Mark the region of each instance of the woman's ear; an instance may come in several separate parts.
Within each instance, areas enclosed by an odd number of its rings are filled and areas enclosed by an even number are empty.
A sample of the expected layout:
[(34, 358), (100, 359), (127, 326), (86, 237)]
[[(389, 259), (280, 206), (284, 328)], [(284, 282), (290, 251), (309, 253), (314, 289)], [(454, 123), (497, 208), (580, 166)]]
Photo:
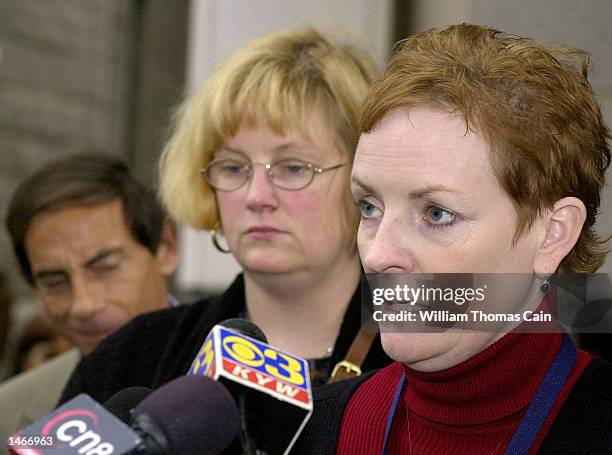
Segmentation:
[(170, 220), (166, 219), (162, 230), (159, 244), (155, 256), (160, 271), (164, 276), (168, 277), (173, 274), (177, 266), (178, 261), (177, 252), (177, 242), (176, 227), (175, 223)]
[(580, 199), (573, 197), (566, 197), (557, 201), (544, 218), (546, 234), (544, 239), (541, 243), (534, 262), (534, 273), (541, 278), (543, 278), (555, 272), (561, 262), (570, 252), (574, 247), (578, 240), (582, 230), (586, 217), (586, 209), (584, 204)]

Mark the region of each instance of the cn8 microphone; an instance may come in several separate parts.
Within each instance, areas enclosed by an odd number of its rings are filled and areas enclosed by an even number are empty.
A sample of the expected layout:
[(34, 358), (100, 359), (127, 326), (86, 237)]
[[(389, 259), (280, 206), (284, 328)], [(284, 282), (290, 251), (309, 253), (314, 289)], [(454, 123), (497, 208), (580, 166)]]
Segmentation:
[(136, 447), (138, 442), (138, 437), (136, 433), (102, 406), (86, 394), (80, 394), (33, 424), (21, 430), (7, 441), (8, 447), (11, 454), (25, 455), (120, 455)]

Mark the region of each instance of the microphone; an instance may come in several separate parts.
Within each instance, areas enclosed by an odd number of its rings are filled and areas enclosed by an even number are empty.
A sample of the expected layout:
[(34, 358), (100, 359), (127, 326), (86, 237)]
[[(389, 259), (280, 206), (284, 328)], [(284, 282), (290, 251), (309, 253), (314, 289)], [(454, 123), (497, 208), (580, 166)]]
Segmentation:
[(220, 383), (205, 377), (195, 377), (183, 376), (169, 382), (148, 396), (134, 408), (131, 425), (140, 438), (140, 444), (133, 454), (160, 455), (218, 455), (237, 437), (239, 430), (239, 413), (235, 403), (228, 390)]
[[(10, 453), (16, 455), (116, 455), (128, 453), (132, 455), (218, 455), (237, 437), (239, 429), (239, 412), (231, 395), (222, 384), (205, 377), (185, 377), (175, 379), (153, 392), (145, 387), (132, 387), (118, 392), (105, 403), (106, 409), (87, 395), (81, 394), (63, 405), (47, 416), (10, 437), (7, 442)], [(126, 425), (125, 421), (130, 421), (131, 428)]]
[(312, 412), (312, 393), (309, 378), (308, 363), (304, 360), (282, 351), (256, 339), (256, 337), (265, 340), (263, 333), (250, 321), (240, 320), (226, 320), (212, 328), (186, 375), (212, 378), (226, 386), (238, 404), (241, 411), (241, 440), (244, 452), (249, 455), (266, 453), (272, 455), (288, 454)]
[(7, 445), (11, 454), (26, 455), (101, 455), (122, 454), (136, 447), (138, 438), (137, 434), (125, 424), (86, 394), (81, 394), (64, 404), (48, 415), (10, 437), (7, 441)]
[(268, 343), (267, 338), (261, 329), (257, 325), (250, 321), (246, 319), (242, 318), (230, 318), (223, 321), (218, 324), (227, 328), (238, 332), (244, 335), (264, 343)]
[[(251, 426), (250, 421), (253, 417), (251, 412), (249, 412), (248, 395), (242, 388), (238, 388), (235, 396), (240, 414), (240, 441), (243, 451), (243, 455), (259, 455), (257, 449), (257, 445), (252, 436)], [(236, 331), (241, 334), (262, 342), (267, 344), (267, 338), (263, 332), (257, 325), (246, 319), (242, 318), (230, 318), (223, 321), (219, 324), (225, 327)]]
[(129, 425), (132, 415), (132, 410), (144, 399), (154, 391), (148, 387), (134, 386), (122, 390), (116, 393), (103, 404), (104, 407), (123, 422)]

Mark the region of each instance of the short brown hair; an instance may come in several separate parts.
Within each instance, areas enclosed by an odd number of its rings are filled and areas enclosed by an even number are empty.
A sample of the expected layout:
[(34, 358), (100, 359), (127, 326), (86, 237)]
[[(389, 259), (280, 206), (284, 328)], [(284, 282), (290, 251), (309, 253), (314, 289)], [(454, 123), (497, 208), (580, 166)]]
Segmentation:
[(34, 217), (43, 212), (82, 206), (93, 206), (119, 199), (122, 203), (123, 215), (133, 238), (153, 254), (158, 250), (165, 218), (164, 212), (157, 200), (155, 194), (132, 176), (126, 164), (120, 159), (107, 155), (92, 153), (80, 153), (51, 162), (23, 181), (16, 189), (11, 199), (6, 219), (6, 224), (22, 274), (29, 284), (34, 285), (30, 264), (25, 247), (25, 238), (29, 227)]
[[(380, 73), (368, 55), (352, 46), (335, 44), (311, 27), (272, 33), (250, 43), (225, 60), (205, 81), (186, 97), (175, 116), (172, 134), (163, 152), (160, 162), (160, 194), (168, 211), (175, 219), (200, 229), (218, 229), (219, 219), (214, 190), (203, 180), (200, 170), (207, 165), (216, 150), (243, 126), (266, 125), (280, 135), (290, 128), (310, 140), (308, 116), (314, 109), (323, 117), (323, 121), (336, 148), (352, 162), (359, 135), (359, 122), (362, 103), (371, 83)], [(349, 179), (346, 180), (346, 209), (349, 228), (356, 230), (359, 215), (351, 201)]]
[(370, 132), (391, 109), (427, 106), (463, 115), (467, 127), (481, 134), (491, 147), (491, 163), (498, 180), (513, 201), (518, 217), (515, 240), (525, 233), (542, 210), (549, 209), (562, 197), (575, 196), (584, 202), (587, 212), (586, 220), (577, 244), (560, 265), (561, 270), (572, 272), (593, 272), (601, 266), (607, 253), (604, 242), (594, 230), (606, 170), (611, 160), (609, 145), (610, 132), (603, 120), (600, 109), (588, 81), (588, 54), (578, 49), (560, 46), (546, 47), (529, 39), (512, 36), (481, 26), (462, 24), (439, 30), (432, 29), (415, 35), (398, 43), (395, 53), (382, 78), (374, 84), (365, 102), (362, 118), (362, 132)]

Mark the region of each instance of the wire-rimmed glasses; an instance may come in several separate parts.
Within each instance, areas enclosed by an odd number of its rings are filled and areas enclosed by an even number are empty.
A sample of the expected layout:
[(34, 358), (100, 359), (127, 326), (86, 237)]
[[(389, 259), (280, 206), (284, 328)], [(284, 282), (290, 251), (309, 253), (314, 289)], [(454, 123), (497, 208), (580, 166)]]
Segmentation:
[(210, 186), (221, 191), (234, 191), (243, 186), (253, 174), (254, 165), (261, 165), (265, 168), (268, 179), (272, 185), (285, 190), (296, 191), (307, 187), (314, 179), (315, 175), (345, 166), (346, 162), (325, 168), (321, 168), (299, 159), (285, 159), (271, 163), (259, 163), (249, 162), (233, 159), (212, 160), (201, 172)]

